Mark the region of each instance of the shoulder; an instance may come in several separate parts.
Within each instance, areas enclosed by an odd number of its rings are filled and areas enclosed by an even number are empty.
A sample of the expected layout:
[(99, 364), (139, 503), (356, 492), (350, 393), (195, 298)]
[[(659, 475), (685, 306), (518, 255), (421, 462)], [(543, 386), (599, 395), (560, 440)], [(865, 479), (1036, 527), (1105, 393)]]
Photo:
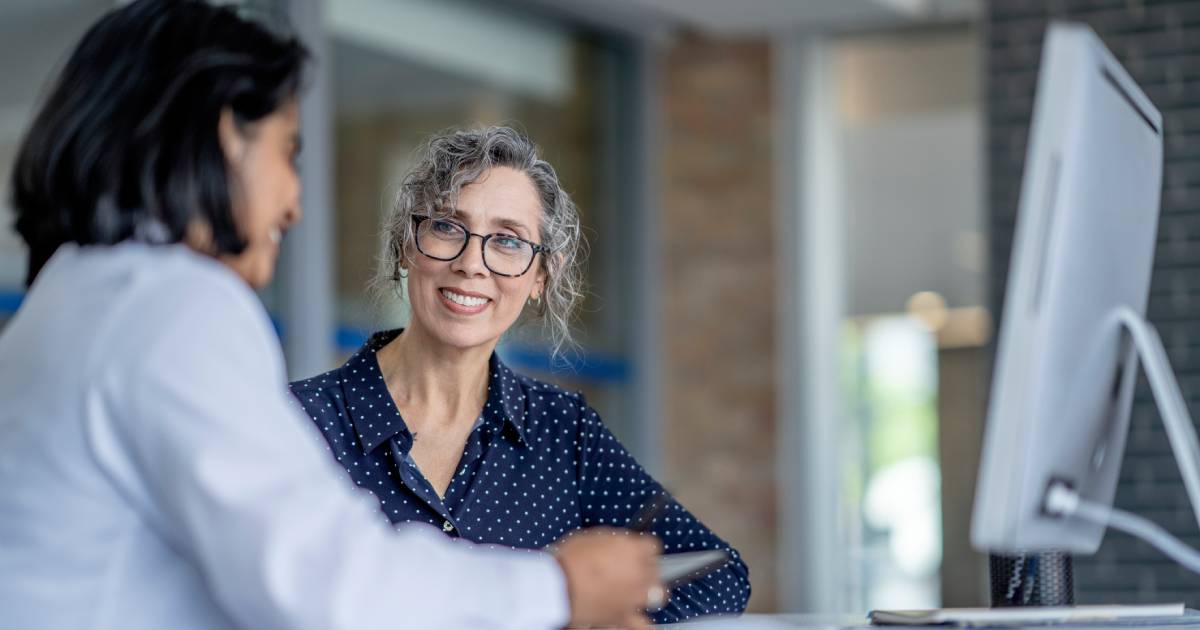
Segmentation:
[(120, 296), (115, 301), (112, 335), (127, 352), (139, 357), (164, 357), (175, 362), (222, 357), (226, 360), (282, 368), (282, 358), (278, 341), (267, 313), (251, 288), (227, 267), (214, 259), (194, 252), (181, 245), (165, 246), (123, 244), (81, 252), (81, 262), (86, 265), (89, 261), (107, 268), (100, 280), (112, 283), (112, 291)]
[(212, 404), (245, 406), (263, 404), (279, 392), (286, 378), (281, 347), (266, 311), (250, 287), (222, 263), (179, 246), (127, 244), (83, 249), (79, 263), (96, 267), (94, 291), (109, 291), (110, 297), (96, 323), (95, 342), (80, 359), (88, 376), (105, 392), (128, 405), (131, 413), (151, 413), (166, 400), (199, 408)]
[(290, 383), (289, 387), (295, 400), (308, 418), (320, 424), (337, 420), (348, 423), (343, 398), (341, 367), (322, 374)]
[(291, 391), (298, 397), (305, 395), (322, 395), (326, 393), (330, 390), (341, 386), (340, 367), (321, 374), (307, 378), (294, 381), (289, 384)]
[(529, 422), (534, 425), (540, 425), (546, 429), (551, 430), (555, 427), (573, 434), (578, 433), (601, 421), (595, 409), (591, 407), (583, 393), (537, 379), (508, 369), (508, 377), (524, 396), (524, 404)]
[[(513, 384), (526, 396), (528, 406), (533, 407), (549, 406), (562, 407), (587, 408), (587, 402), (583, 392), (572, 390), (525, 375), (509, 369), (507, 378), (512, 380)], [(505, 378), (503, 371), (500, 378)]]
[(142, 272), (136, 279), (143, 283), (155, 283), (158, 291), (174, 294), (182, 300), (197, 292), (205, 294), (217, 293), (237, 302), (255, 301), (254, 291), (228, 267), (215, 259), (195, 252), (182, 245), (156, 246), (130, 243), (116, 246), (121, 256), (129, 257), (133, 265)]
[(511, 377), (522, 390), (528, 394), (533, 394), (545, 397), (561, 398), (582, 401), (583, 397), (582, 393), (564, 388), (560, 386), (537, 379), (527, 375), (510, 370)]
[[(230, 269), (216, 260), (194, 252), (183, 246), (150, 246), (131, 244), (122, 246), (121, 255), (131, 259), (129, 281), (132, 288), (128, 305), (138, 325), (174, 331), (181, 326), (223, 329), (230, 333), (241, 332), (270, 333), (272, 328), (265, 311), (253, 290)], [(175, 317), (151, 317), (159, 311), (172, 311)], [(148, 317), (137, 317), (144, 313)]]

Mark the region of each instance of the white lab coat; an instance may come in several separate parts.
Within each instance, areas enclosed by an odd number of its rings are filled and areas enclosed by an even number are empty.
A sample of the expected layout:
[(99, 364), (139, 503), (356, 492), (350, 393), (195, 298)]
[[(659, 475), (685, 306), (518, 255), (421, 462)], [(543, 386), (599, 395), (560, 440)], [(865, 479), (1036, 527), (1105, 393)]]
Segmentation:
[(485, 549), (450, 540), (425, 525), (390, 527), (371, 496), (358, 492), (327, 451), (322, 439), (288, 396), (281, 350), (264, 309), (250, 288), (226, 267), (185, 247), (127, 243), (110, 247), (63, 246), (44, 269), (18, 312), (0, 333), (0, 628), (54, 630), (223, 629), (543, 628), (561, 626), (569, 618), (564, 579), (555, 561), (545, 553)]

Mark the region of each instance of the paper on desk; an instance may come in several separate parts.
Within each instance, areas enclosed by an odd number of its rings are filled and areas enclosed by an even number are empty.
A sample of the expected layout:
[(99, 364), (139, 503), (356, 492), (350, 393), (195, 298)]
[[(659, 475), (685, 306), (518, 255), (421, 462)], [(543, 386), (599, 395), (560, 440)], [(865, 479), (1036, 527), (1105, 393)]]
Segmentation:
[(808, 630), (845, 630), (846, 626), (825, 623), (817, 625), (813, 624), (811, 619), (805, 620), (803, 616), (749, 615), (708, 617), (699, 620), (668, 626), (655, 626), (665, 630), (678, 628), (712, 630), (794, 630), (801, 628)]

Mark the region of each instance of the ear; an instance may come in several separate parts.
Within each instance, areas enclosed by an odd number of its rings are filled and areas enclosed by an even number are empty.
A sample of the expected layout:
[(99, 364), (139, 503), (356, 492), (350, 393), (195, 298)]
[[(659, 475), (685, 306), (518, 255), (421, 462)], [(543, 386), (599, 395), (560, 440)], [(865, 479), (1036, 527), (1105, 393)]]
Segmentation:
[(546, 273), (544, 269), (539, 266), (536, 279), (532, 287), (531, 296), (534, 299), (538, 299), (542, 297), (544, 293), (546, 281)]
[(536, 266), (536, 277), (533, 288), (532, 295), (538, 297), (544, 297), (544, 292), (549, 279), (547, 270), (549, 266), (554, 265), (561, 266), (564, 259), (561, 251), (548, 254), (554, 259), (546, 259), (543, 265), (540, 261)]
[(246, 148), (246, 140), (237, 127), (232, 110), (228, 107), (223, 107), (219, 115), (218, 126), (218, 139), (225, 158), (228, 163), (236, 163), (241, 161)]

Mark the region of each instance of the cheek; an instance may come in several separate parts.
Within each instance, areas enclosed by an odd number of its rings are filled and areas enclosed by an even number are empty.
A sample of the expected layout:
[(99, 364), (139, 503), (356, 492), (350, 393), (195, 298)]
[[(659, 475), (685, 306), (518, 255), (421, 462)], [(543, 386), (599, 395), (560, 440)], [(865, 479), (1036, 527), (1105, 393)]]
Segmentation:
[(285, 194), (284, 203), (290, 205), (299, 203), (301, 190), (301, 182), (299, 173), (291, 163), (285, 163), (283, 169), (285, 181)]
[(518, 279), (512, 279), (507, 282), (500, 283), (500, 290), (508, 307), (520, 311), (529, 297), (532, 289), (532, 282)]
[(408, 266), (407, 277), (405, 281), (408, 300), (413, 306), (428, 306), (436, 299), (435, 290), (437, 285), (436, 278), (436, 270), (430, 269), (428, 264), (424, 261), (419, 261)]
[(270, 187), (265, 180), (269, 179), (268, 173), (250, 168), (246, 168), (237, 174), (236, 184), (232, 184), (230, 188), (232, 204), (236, 216), (243, 229), (251, 233), (259, 233), (270, 220)]
[(444, 267), (449, 264), (433, 260), (423, 256), (420, 255), (416, 256), (409, 256), (401, 260), (407, 265), (408, 281), (410, 285), (417, 284), (430, 284), (440, 277)]
[(247, 198), (260, 214), (260, 220), (269, 223), (275, 221), (278, 215), (299, 201), (300, 178), (287, 161), (276, 158), (257, 160), (254, 168), (249, 176), (243, 179)]
[(294, 196), (298, 186), (298, 179), (287, 163), (277, 159), (272, 159), (269, 167), (264, 170), (265, 177), (260, 188), (260, 198), (272, 206), (281, 208), (286, 207), (288, 200)]

